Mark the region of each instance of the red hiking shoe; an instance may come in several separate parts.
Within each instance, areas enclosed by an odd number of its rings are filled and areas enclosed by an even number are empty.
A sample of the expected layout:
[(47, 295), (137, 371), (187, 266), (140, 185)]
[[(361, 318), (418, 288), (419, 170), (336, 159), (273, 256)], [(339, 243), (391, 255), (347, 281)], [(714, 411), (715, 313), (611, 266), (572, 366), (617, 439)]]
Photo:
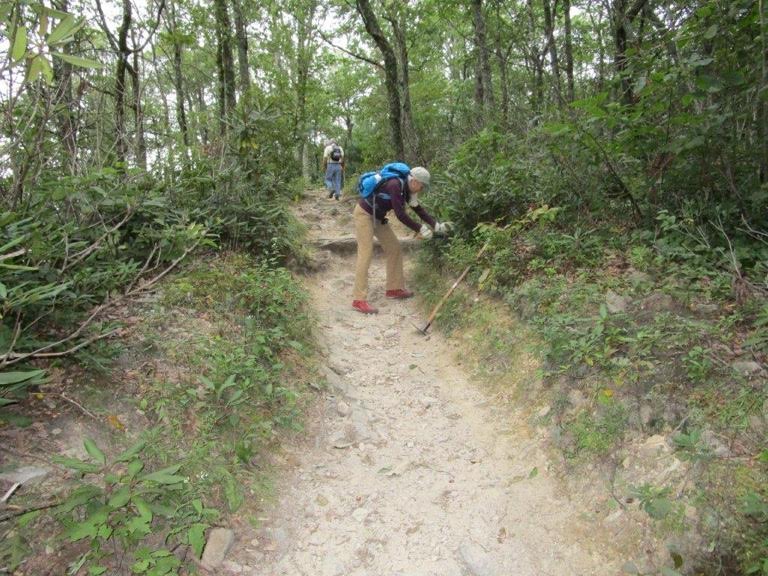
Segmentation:
[(397, 289), (393, 290), (386, 290), (386, 297), (396, 299), (406, 299), (411, 297), (415, 294), (413, 292), (405, 289)]
[(363, 300), (354, 300), (352, 304), (353, 308), (365, 314), (374, 314), (378, 313), (378, 309), (370, 306), (367, 301)]

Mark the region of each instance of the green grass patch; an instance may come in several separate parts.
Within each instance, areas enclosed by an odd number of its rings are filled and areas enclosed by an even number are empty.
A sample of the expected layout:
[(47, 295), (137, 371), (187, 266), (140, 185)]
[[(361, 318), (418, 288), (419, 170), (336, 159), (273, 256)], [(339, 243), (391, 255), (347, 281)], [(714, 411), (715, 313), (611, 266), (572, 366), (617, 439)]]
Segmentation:
[(601, 408), (595, 412), (585, 410), (580, 412), (575, 419), (564, 426), (565, 431), (573, 435), (574, 441), (573, 448), (568, 455), (573, 458), (582, 458), (592, 456), (602, 457), (610, 453), (620, 442), (626, 433), (627, 425), (627, 410), (624, 405), (607, 397), (602, 403)]

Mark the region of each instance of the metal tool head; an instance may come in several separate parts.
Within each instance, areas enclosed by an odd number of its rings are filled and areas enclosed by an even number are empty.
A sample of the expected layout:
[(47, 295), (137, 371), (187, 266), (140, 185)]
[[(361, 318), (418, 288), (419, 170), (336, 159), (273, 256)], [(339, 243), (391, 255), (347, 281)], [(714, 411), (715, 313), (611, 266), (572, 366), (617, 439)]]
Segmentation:
[(413, 325), (421, 334), (426, 336), (430, 325), (429, 323), (425, 324), (422, 326), (416, 325), (418, 324), (413, 323)]

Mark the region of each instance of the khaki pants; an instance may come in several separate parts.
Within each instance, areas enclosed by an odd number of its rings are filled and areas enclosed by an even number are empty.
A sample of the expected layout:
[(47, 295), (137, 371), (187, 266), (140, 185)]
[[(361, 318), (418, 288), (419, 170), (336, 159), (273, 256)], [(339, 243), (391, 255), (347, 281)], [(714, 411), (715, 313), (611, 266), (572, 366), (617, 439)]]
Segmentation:
[(353, 214), (357, 244), (357, 256), (353, 300), (366, 300), (368, 288), (368, 272), (373, 256), (373, 240), (375, 234), (384, 249), (386, 260), (386, 290), (404, 289), (403, 259), (399, 240), (388, 224), (382, 224), (377, 220), (374, 227), (372, 216), (356, 204)]

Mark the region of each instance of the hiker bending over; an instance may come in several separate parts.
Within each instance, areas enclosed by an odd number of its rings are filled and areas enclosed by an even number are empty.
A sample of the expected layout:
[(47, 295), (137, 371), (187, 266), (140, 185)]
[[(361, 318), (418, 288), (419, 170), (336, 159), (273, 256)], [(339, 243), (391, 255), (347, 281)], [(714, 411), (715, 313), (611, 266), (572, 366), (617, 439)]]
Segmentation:
[(345, 165), (345, 160), (343, 148), (337, 144), (335, 140), (331, 140), (324, 150), (323, 157), (323, 168), (325, 172), (325, 184), (329, 192), (328, 198), (335, 197), (336, 200), (340, 200), (343, 183), (343, 173)]
[[(447, 233), (449, 225), (437, 222), (418, 202), (418, 193), (429, 186), (430, 174), (424, 167), (414, 167), (406, 177), (394, 177), (379, 183), (372, 196), (360, 199), (353, 212), (357, 245), (357, 257), (352, 307), (363, 313), (369, 314), (379, 312), (367, 302), (368, 278), (368, 271), (373, 255), (373, 237), (378, 238), (384, 250), (386, 258), (386, 294), (388, 298), (401, 299), (413, 296), (413, 292), (405, 289), (403, 267), (402, 251), (397, 237), (387, 222), (386, 214), (392, 209), (402, 223), (425, 239), (432, 238), (433, 232), (439, 235)], [(424, 223), (420, 225), (407, 214), (405, 206), (409, 205)]]

